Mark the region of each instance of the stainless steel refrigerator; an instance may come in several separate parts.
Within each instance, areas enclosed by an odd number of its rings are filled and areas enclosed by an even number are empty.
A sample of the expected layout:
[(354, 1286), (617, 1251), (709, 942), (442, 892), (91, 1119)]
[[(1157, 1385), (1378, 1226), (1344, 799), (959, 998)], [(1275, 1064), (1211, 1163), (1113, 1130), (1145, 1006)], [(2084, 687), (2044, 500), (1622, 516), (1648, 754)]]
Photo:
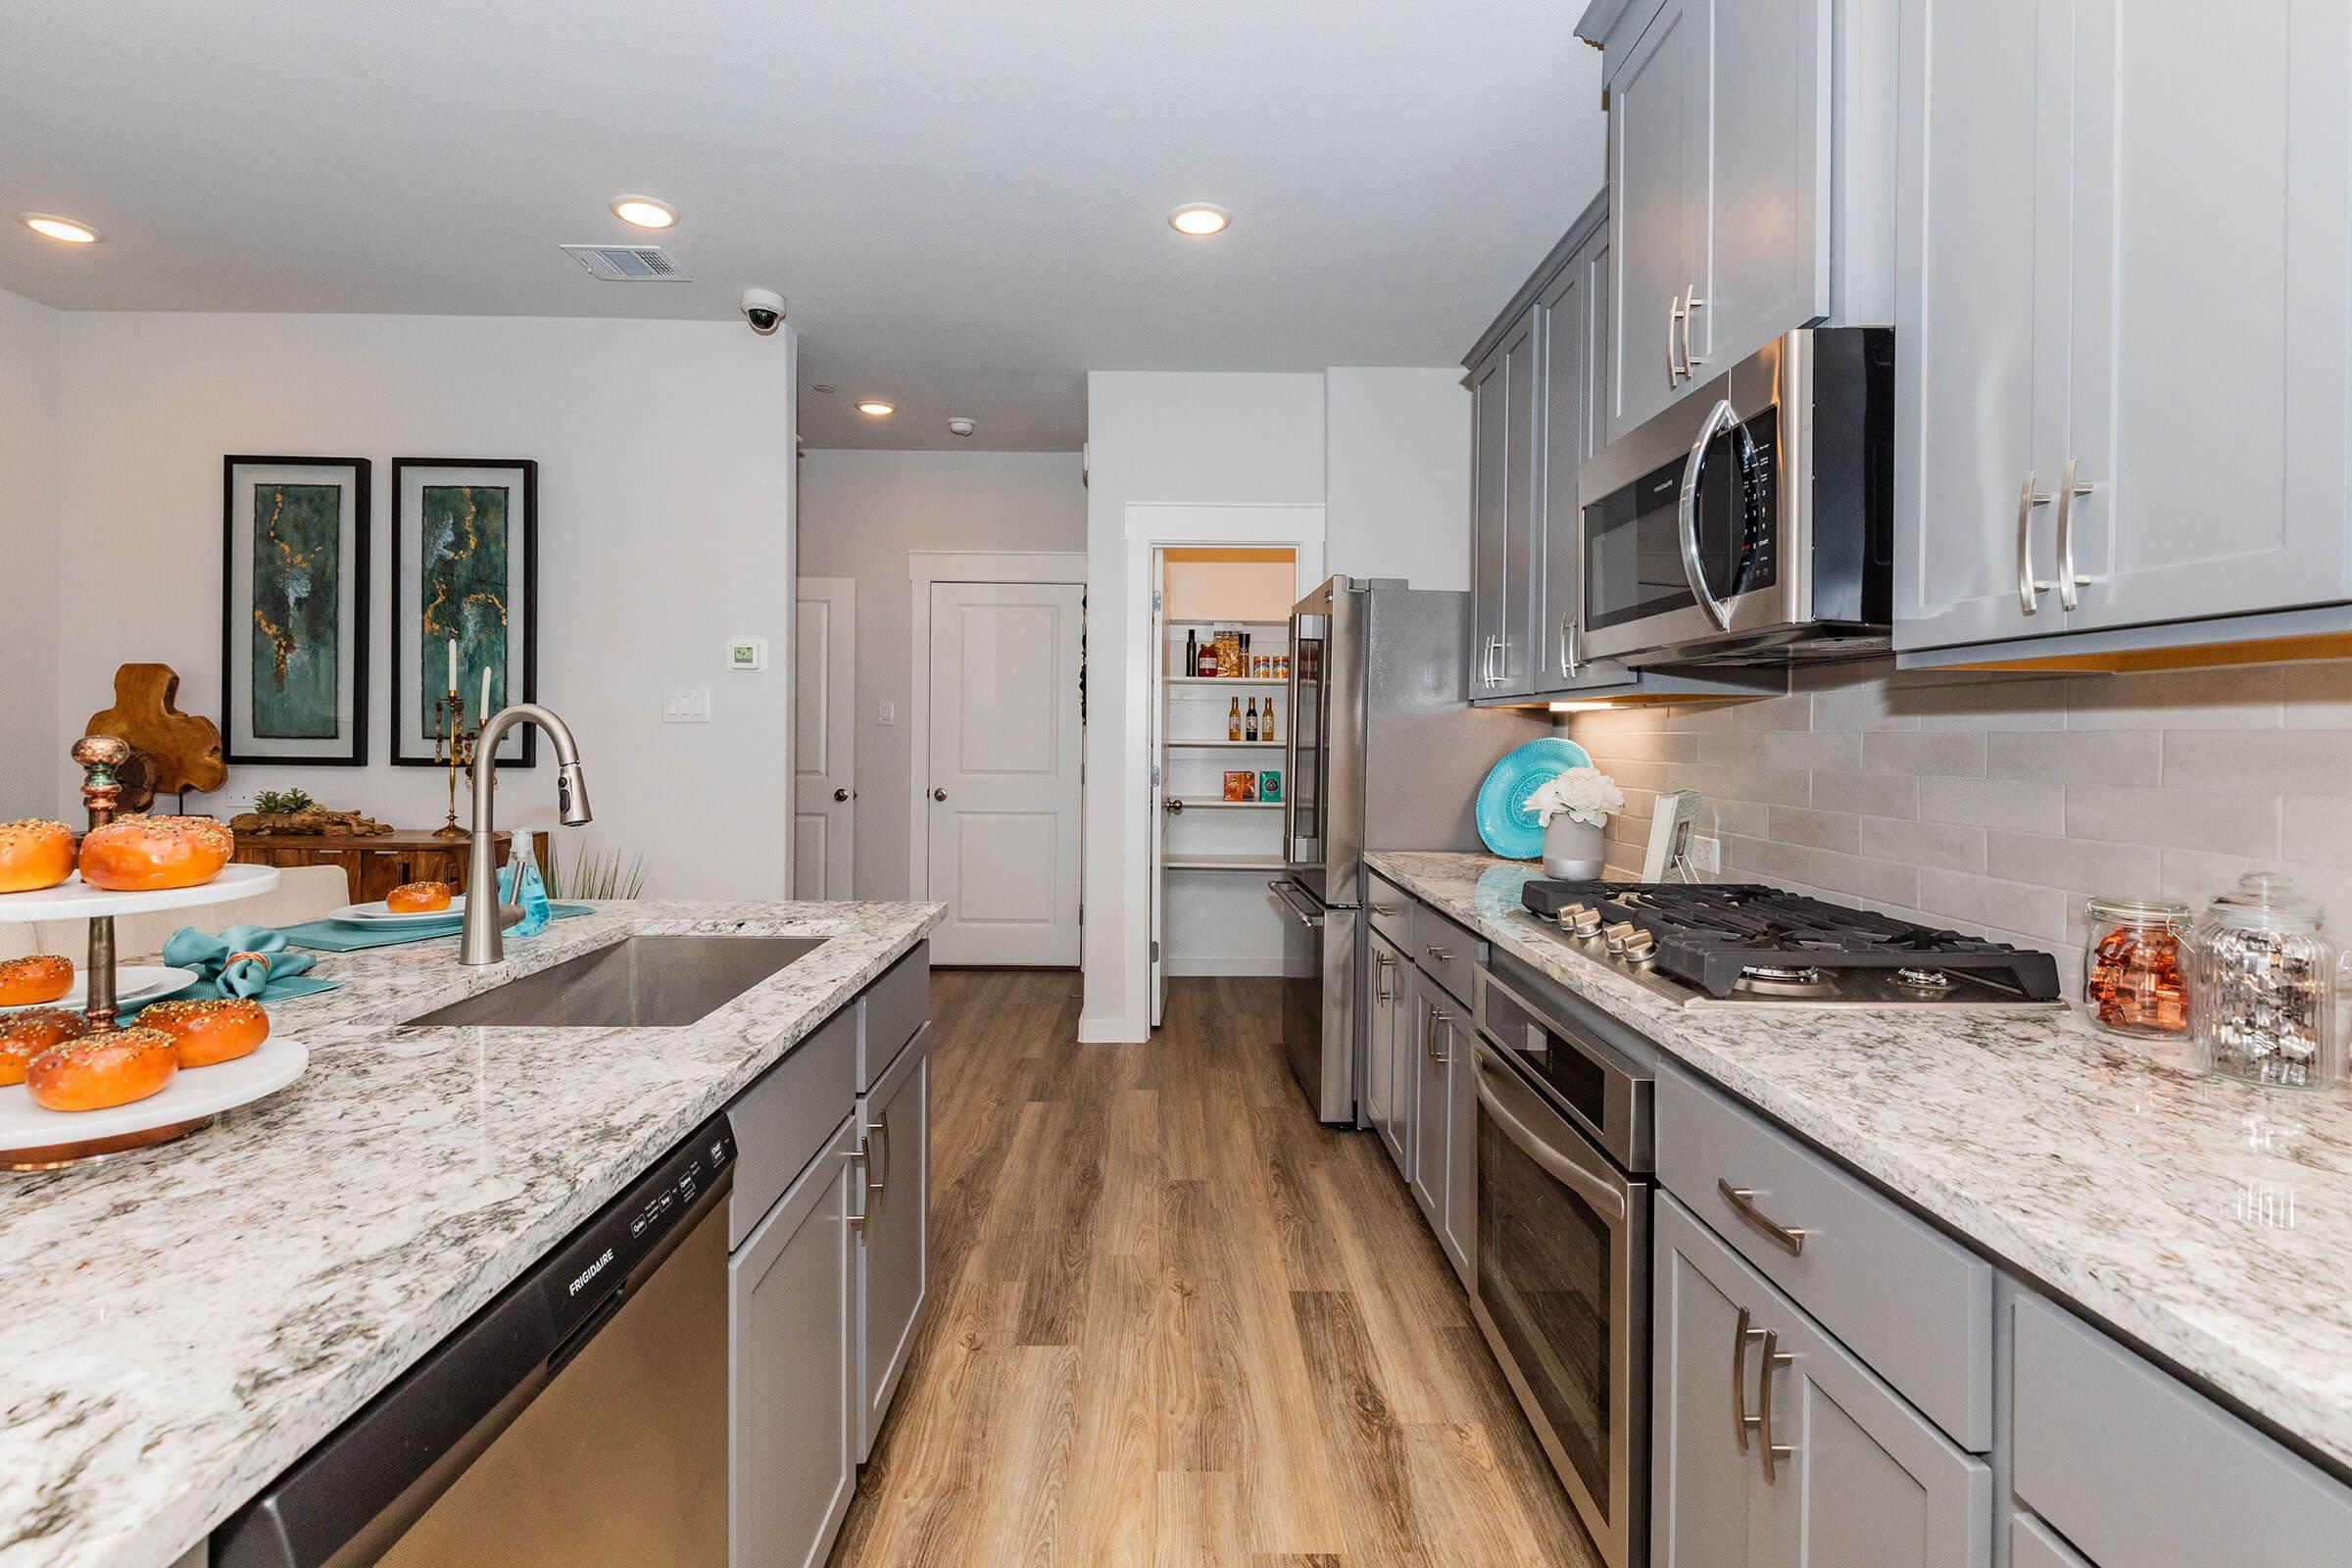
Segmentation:
[(1474, 709), (1468, 703), (1472, 605), (1468, 593), (1411, 589), (1400, 580), (1333, 577), (1296, 605), (1291, 619), (1290, 731), (1286, 739), (1285, 876), (1268, 887), (1287, 908), (1283, 1021), (1285, 1053), (1320, 1120), (1357, 1125), (1362, 1055), (1363, 855), (1366, 850), (1480, 850), (1474, 815), (1475, 795), (1491, 765), (1506, 751), (1551, 731), (1547, 712)]

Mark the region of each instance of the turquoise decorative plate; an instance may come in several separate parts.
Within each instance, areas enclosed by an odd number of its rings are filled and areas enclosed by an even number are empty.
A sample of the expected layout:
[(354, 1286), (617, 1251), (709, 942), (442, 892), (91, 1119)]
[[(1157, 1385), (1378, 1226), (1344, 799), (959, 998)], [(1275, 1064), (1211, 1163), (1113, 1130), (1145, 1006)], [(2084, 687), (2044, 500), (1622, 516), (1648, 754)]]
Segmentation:
[(1535, 859), (1542, 854), (1543, 824), (1527, 801), (1538, 788), (1568, 768), (1592, 765), (1590, 755), (1582, 746), (1563, 738), (1547, 737), (1521, 746), (1501, 759), (1491, 770), (1480, 791), (1476, 805), (1477, 827), (1490, 852), (1506, 858)]

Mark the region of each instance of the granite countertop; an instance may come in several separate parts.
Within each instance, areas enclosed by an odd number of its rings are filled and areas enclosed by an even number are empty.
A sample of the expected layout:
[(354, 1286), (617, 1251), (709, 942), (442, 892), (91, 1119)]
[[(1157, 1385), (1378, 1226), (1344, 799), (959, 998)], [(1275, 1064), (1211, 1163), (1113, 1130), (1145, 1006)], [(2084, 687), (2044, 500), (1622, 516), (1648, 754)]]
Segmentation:
[(2200, 1074), (2182, 1048), (2101, 1035), (2077, 1013), (2044, 1017), (1930, 1009), (1685, 1008), (1583, 956), (1521, 914), (1520, 891), (1535, 865), (1466, 854), (1386, 852), (1366, 856), (1373, 868), (1508, 953), (1632, 1025), (1663, 1050), (1910, 1201), (1965, 1238), (2352, 1471), (2352, 1096), (2342, 1091), (2259, 1091)]
[[(468, 971), (456, 962), (456, 938), (319, 957), (316, 972), (342, 989), (271, 1006), (274, 1029), (309, 1046), (311, 1064), (298, 1082), (180, 1142), (104, 1164), (40, 1175), (0, 1175), (0, 1314), (10, 1348), (0, 1359), (0, 1567), (166, 1566), (362, 1405), (922, 939), (945, 913), (938, 904), (640, 903), (605, 906), (524, 942), (510, 935), (506, 962)], [(826, 937), (824, 945), (690, 1027), (665, 1029), (395, 1029), (401, 1019), (639, 933)]]

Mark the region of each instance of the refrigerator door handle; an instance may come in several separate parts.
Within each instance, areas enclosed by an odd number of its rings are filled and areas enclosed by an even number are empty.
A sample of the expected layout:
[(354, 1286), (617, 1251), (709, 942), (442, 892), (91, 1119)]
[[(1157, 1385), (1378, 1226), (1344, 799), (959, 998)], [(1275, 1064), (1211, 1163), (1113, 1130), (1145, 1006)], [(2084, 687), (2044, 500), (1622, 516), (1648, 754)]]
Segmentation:
[(1297, 883), (1288, 881), (1274, 881), (1267, 884), (1269, 890), (1306, 926), (1320, 928), (1325, 922), (1324, 912), (1308, 901)]
[(1297, 743), (1298, 739), (1300, 646), (1298, 618), (1295, 612), (1290, 621), (1289, 637), (1291, 652), (1286, 689), (1286, 701), (1289, 719), (1284, 735), (1283, 802), (1282, 806), (1283, 858), (1286, 865), (1297, 864)]

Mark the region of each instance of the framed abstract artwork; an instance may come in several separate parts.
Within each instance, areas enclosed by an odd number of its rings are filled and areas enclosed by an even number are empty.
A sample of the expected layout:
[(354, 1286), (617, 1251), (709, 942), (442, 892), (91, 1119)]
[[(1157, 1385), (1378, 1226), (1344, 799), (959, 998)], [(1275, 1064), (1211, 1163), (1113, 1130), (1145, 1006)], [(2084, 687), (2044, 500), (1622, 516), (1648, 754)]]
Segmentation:
[(232, 456), (223, 459), (223, 748), (226, 762), (363, 766), (368, 760), (368, 652), (370, 466), (367, 459)]
[[(447, 725), (446, 694), (454, 687), (462, 699), (464, 723), (468, 729), (512, 703), (535, 701), (536, 595), (536, 462), (526, 460), (395, 459), (392, 465), (394, 582), (392, 597), (393, 762), (400, 765), (434, 765), (436, 729)], [(536, 726), (517, 725), (503, 737), (495, 759), (498, 766), (536, 766)]]

